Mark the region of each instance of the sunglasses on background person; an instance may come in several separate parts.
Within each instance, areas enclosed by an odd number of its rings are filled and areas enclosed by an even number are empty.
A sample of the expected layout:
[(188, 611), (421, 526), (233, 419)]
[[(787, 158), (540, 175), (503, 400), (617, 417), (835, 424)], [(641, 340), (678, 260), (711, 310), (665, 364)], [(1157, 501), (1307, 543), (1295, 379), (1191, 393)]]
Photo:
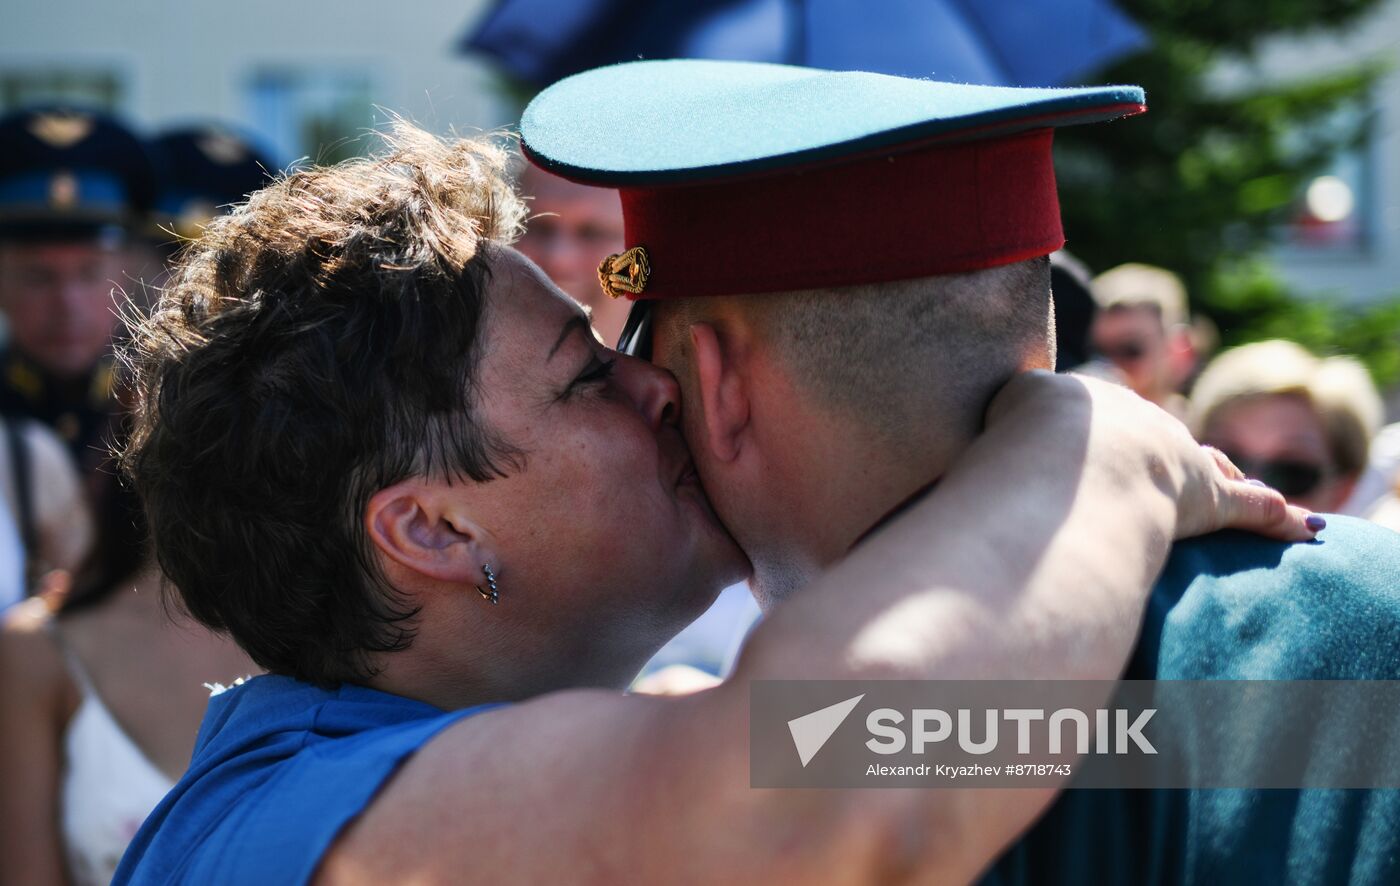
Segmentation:
[(1120, 344), (1104, 346), (1097, 346), (1093, 349), (1098, 355), (1111, 362), (1120, 363), (1134, 362), (1143, 358), (1148, 351), (1145, 343), (1138, 341), (1127, 341)]
[(1221, 450), (1247, 477), (1259, 480), (1283, 494), (1287, 499), (1309, 495), (1324, 480), (1328, 472), (1323, 465), (1307, 461), (1285, 459), (1279, 460), (1255, 459), (1227, 450)]

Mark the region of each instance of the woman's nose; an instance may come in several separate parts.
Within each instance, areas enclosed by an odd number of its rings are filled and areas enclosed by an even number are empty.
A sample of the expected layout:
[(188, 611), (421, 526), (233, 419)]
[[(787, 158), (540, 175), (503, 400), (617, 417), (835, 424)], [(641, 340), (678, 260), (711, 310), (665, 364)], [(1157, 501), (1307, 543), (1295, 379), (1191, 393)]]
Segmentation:
[(666, 425), (673, 425), (678, 422), (680, 409), (680, 390), (676, 379), (667, 371), (645, 360), (619, 354), (618, 379), (638, 409), (655, 431)]

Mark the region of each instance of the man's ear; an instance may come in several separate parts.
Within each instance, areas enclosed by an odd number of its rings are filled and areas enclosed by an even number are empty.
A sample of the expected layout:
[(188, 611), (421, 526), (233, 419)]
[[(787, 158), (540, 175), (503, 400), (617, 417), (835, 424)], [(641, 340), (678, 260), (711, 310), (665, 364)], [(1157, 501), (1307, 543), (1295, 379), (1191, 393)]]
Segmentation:
[(480, 582), (485, 555), (483, 531), (468, 515), (449, 487), (429, 483), (420, 478), (403, 481), (381, 490), (371, 497), (365, 512), (365, 528), (370, 541), (384, 557), (404, 568), (432, 579), (460, 584)]
[(701, 401), (705, 439), (711, 453), (720, 461), (727, 462), (737, 457), (744, 432), (749, 425), (751, 404), (745, 380), (733, 341), (726, 340), (710, 323), (698, 322), (690, 326), (691, 343), (694, 355), (697, 391)]

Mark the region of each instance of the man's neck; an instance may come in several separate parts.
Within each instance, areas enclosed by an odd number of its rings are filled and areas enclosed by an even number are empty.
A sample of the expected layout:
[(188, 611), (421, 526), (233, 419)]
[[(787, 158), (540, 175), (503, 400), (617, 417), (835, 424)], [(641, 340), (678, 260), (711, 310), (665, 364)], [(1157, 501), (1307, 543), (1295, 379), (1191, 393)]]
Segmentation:
[(794, 523), (789, 529), (804, 557), (814, 569), (825, 569), (842, 558), (881, 521), (937, 480), (968, 441), (954, 438), (932, 420), (915, 425), (906, 439), (894, 444), (842, 430), (850, 425), (829, 420), (816, 423), (803, 436), (802, 450), (795, 454), (791, 498)]

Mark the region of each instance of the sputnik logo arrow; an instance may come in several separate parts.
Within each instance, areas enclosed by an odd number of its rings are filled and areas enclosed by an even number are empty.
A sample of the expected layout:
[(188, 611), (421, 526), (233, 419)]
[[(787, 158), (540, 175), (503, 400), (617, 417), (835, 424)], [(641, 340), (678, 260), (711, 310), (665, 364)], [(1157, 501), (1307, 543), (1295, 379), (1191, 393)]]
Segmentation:
[(788, 721), (789, 729), (803, 767), (815, 756), (854, 709), (864, 696), (862, 694)]

